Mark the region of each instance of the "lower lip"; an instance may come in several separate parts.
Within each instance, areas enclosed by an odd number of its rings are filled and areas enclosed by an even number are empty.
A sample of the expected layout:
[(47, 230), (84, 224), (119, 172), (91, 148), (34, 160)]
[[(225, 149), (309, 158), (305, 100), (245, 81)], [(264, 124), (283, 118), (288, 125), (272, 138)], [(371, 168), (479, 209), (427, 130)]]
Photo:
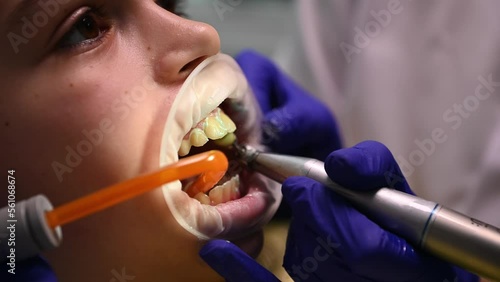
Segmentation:
[(272, 199), (261, 187), (265, 187), (266, 184), (261, 175), (253, 174), (249, 177), (244, 177), (244, 182), (248, 189), (247, 194), (242, 198), (221, 204), (217, 205), (216, 208), (220, 214), (226, 230), (218, 236), (229, 239), (238, 238), (245, 234), (259, 230), (266, 221), (264, 217)]

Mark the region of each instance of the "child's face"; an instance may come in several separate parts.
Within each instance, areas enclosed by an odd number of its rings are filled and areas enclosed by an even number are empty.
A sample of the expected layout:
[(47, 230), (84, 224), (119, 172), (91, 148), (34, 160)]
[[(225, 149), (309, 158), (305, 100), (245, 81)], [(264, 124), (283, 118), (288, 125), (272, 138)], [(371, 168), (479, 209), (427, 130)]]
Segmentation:
[[(189, 74), (202, 60), (219, 52), (219, 36), (211, 26), (179, 17), (174, 13), (175, 1), (166, 1), (166, 10), (151, 0), (49, 0), (35, 1), (5, 0), (0, 2), (0, 83), (2, 90), (0, 97), (1, 169), (5, 174), (8, 169), (16, 169), (17, 200), (44, 193), (56, 207), (101, 188), (158, 168), (161, 137), (170, 108), (181, 86)], [(173, 281), (213, 280), (218, 278), (196, 255), (202, 242), (179, 226), (166, 205), (162, 191), (159, 189), (102, 212), (63, 227), (64, 240), (60, 248), (46, 254), (62, 281), (109, 281), (124, 270), (139, 281), (160, 281), (163, 277)]]

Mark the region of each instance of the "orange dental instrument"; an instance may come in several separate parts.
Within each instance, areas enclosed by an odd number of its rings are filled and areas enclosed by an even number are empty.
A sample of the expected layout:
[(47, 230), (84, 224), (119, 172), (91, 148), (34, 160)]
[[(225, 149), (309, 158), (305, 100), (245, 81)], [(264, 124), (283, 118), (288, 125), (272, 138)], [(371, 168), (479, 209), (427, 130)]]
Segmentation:
[(203, 153), (182, 159), (176, 163), (163, 168), (156, 172), (148, 174), (105, 188), (94, 193), (54, 209), (46, 214), (49, 226), (53, 228), (70, 222), (130, 199), (156, 188), (163, 184), (177, 180), (186, 179), (200, 174), (201, 181), (197, 181), (196, 185), (203, 184), (203, 190), (211, 188), (222, 178), (226, 171), (228, 166), (228, 162), (226, 157), (222, 152), (213, 150)]
[[(28, 258), (46, 250), (59, 246), (62, 239), (61, 226), (123, 202), (155, 189), (164, 184), (177, 180), (181, 180), (200, 175), (193, 185), (188, 189), (190, 194), (205, 192), (215, 185), (224, 175), (228, 168), (228, 160), (222, 151), (213, 150), (184, 158), (175, 163), (162, 168), (155, 172), (146, 174), (99, 190), (93, 193), (53, 209), (49, 200), (45, 196), (40, 195), (18, 202), (16, 208), (18, 216), (16, 223), (16, 236), (18, 240), (16, 255), (18, 259)], [(0, 223), (10, 224), (6, 207), (0, 210)], [(0, 244), (0, 252), (8, 249), (7, 244)]]

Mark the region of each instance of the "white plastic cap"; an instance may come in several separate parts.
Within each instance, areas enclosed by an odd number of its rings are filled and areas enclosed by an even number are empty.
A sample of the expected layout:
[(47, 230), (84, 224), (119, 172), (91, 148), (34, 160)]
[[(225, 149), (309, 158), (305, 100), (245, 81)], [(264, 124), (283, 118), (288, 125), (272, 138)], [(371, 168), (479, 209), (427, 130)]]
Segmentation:
[[(43, 195), (38, 195), (31, 198), (15, 203), (15, 207), (6, 206), (0, 210), (0, 262), (8, 261), (14, 254), (16, 262), (35, 256), (43, 251), (49, 250), (58, 247), (62, 240), (62, 232), (60, 227), (53, 229), (49, 227), (46, 218), (45, 213), (53, 209), (53, 207), (49, 200)], [(11, 214), (15, 217), (10, 216)]]

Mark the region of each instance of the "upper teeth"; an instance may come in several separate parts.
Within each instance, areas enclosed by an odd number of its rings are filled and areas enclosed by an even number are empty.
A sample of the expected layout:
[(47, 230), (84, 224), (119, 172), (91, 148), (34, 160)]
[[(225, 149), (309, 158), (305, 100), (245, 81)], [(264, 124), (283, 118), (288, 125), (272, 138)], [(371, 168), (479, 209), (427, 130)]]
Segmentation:
[(236, 129), (236, 124), (219, 108), (217, 108), (209, 114), (205, 119), (200, 122), (188, 132), (182, 141), (180, 148), (178, 152), (179, 156), (184, 156), (188, 154), (192, 146), (200, 147), (206, 144), (210, 140), (208, 139), (215, 140), (221, 139), (230, 133), (233, 133)]

